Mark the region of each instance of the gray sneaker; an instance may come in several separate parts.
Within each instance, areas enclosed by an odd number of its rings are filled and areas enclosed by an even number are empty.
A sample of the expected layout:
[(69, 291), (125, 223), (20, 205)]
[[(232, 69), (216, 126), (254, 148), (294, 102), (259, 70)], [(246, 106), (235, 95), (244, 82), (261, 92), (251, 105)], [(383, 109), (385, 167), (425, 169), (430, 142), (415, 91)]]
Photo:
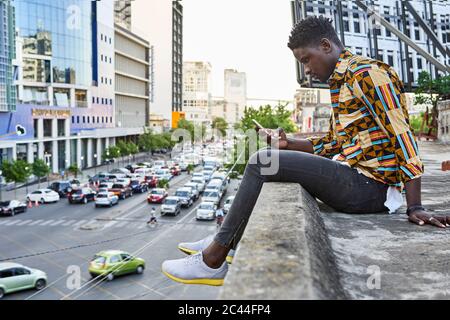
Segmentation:
[[(177, 248), (188, 255), (195, 254), (204, 250), (213, 242), (215, 235), (211, 235), (209, 236), (196, 242), (192, 242), (180, 243)], [(231, 264), (235, 253), (235, 250), (230, 250), (226, 259), (226, 261), (230, 264)]]
[(162, 271), (166, 276), (175, 281), (187, 284), (199, 284), (217, 286), (223, 285), (224, 279), (228, 269), (228, 265), (225, 261), (220, 268), (216, 269), (211, 268), (206, 265), (203, 260), (202, 252), (191, 255), (182, 259), (164, 261), (162, 265)]

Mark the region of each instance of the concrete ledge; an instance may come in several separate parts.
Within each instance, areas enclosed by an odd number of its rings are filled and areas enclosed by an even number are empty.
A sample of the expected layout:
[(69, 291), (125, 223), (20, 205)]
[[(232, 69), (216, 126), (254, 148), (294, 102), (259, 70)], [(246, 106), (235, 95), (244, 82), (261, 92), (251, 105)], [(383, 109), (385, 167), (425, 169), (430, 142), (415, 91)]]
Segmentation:
[(345, 294), (341, 284), (335, 259), (317, 203), (299, 184), (291, 183), (265, 183), (254, 210), (220, 294), (219, 299), (324, 299), (346, 299)]

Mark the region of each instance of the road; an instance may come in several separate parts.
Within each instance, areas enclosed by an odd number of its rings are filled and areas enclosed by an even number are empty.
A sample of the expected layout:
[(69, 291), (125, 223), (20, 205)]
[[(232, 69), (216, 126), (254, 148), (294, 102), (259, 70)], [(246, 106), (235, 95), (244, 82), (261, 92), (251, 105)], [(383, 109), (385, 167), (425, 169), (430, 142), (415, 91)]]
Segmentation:
[[(185, 255), (177, 249), (178, 242), (195, 241), (215, 232), (215, 221), (195, 221), (195, 210), (202, 200), (196, 201), (192, 207), (183, 209), (180, 215), (159, 217), (160, 205), (156, 205), (158, 214), (158, 225), (154, 228), (147, 228), (146, 223), (149, 216), (150, 206), (146, 201), (146, 194), (138, 194), (121, 202), (113, 208), (95, 208), (93, 203), (74, 205), (69, 205), (66, 198), (57, 203), (41, 205), (30, 209), (25, 213), (10, 217), (0, 217), (0, 260), (16, 262), (32, 268), (36, 268), (45, 271), (48, 276), (48, 287), (42, 291), (32, 290), (6, 295), (4, 300), (43, 299), (57, 300), (62, 299), (74, 300), (155, 299), (216, 299), (221, 287), (178, 284), (161, 273), (161, 265), (164, 260), (180, 258)], [(100, 279), (91, 280), (87, 269), (89, 260), (98, 252), (108, 249), (117, 249), (126, 251), (146, 260), (146, 271), (141, 275), (130, 275), (119, 277), (110, 282)], [(169, 194), (173, 194), (177, 188), (190, 180), (190, 176), (185, 173), (171, 179)], [(233, 180), (224, 199), (235, 191)], [(81, 286), (77, 286), (76, 273), (81, 272)]]

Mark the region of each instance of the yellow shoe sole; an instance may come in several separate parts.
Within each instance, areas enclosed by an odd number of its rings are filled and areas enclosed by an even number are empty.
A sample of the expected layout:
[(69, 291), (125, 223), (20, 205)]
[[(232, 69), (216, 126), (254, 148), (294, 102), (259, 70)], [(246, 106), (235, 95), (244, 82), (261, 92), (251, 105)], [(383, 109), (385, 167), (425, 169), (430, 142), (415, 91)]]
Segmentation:
[(222, 286), (224, 282), (224, 279), (199, 279), (187, 280), (175, 277), (166, 272), (162, 270), (163, 274), (164, 274), (169, 278), (177, 282), (178, 282), (186, 284), (198, 284), (205, 285), (218, 286)]
[[(183, 252), (189, 255), (192, 255), (198, 253), (198, 251), (192, 250), (179, 246), (178, 245), (178, 249)], [(227, 255), (226, 260), (228, 264), (232, 264), (233, 258), (233, 256), (228, 256)]]

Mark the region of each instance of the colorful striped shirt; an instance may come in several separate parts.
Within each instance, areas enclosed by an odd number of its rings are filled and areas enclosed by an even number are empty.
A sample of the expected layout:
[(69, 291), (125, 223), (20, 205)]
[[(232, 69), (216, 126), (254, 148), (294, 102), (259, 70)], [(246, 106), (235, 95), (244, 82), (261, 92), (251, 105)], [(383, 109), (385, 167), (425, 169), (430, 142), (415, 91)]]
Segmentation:
[(328, 81), (330, 88), (332, 107), (329, 132), (325, 136), (307, 138), (312, 142), (315, 154), (344, 162), (368, 177), (394, 187), (401, 191), (405, 182), (420, 177), (423, 173), (424, 167), (419, 155), (417, 143), (410, 126), (403, 84), (392, 67), (382, 62), (353, 54), (346, 49), (341, 54), (332, 75)]

